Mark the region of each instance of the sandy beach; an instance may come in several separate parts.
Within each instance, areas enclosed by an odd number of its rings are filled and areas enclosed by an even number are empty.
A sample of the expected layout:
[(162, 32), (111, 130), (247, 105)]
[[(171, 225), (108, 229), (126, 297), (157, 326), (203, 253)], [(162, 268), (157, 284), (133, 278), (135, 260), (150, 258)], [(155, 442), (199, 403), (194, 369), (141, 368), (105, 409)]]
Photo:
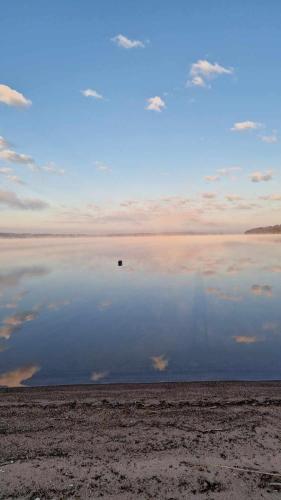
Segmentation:
[(75, 498), (154, 499), (178, 499), (185, 498), (212, 499), (281, 498), (281, 382), (211, 383), (191, 383), (69, 386), (38, 388), (2, 389), (0, 393), (0, 498), (55, 499)]

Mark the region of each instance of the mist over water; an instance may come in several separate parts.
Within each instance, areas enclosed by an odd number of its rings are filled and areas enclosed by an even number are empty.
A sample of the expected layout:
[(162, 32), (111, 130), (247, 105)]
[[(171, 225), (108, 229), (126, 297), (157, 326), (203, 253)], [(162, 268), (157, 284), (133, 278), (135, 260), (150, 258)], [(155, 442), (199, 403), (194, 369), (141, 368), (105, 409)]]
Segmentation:
[[(5, 386), (89, 383), (241, 379), (281, 379), (281, 315), (280, 301), (281, 295), (281, 238), (277, 236), (153, 236), (147, 237), (123, 237), (101, 238), (4, 240), (0, 242), (0, 385)], [(123, 259), (123, 267), (118, 266), (118, 259)]]

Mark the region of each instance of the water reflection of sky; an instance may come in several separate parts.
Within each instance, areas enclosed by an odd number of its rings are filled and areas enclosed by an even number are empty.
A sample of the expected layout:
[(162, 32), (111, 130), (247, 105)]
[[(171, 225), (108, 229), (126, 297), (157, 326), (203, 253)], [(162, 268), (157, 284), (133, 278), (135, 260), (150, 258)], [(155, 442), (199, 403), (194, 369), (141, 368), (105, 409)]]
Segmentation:
[[(2, 240), (0, 248), (0, 385), (4, 386), (141, 381), (222, 379), (281, 379), (280, 347), (281, 343), (280, 272), (281, 237), (275, 236), (176, 236), (172, 237), (135, 237), (74, 239)], [(119, 258), (124, 260), (123, 268), (116, 265)]]

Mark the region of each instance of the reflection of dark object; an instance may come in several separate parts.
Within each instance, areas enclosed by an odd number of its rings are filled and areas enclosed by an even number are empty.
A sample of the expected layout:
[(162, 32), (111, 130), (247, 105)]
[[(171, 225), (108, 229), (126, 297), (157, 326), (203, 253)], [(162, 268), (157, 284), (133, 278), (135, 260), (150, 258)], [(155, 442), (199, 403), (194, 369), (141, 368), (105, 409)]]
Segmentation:
[(122, 266), (123, 265), (123, 261), (122, 260), (118, 260), (118, 266)]
[(193, 335), (193, 345), (196, 350), (201, 354), (208, 349), (208, 329), (207, 306), (207, 302), (202, 279), (200, 275), (197, 275), (197, 279), (195, 281), (195, 286), (193, 302), (192, 310), (191, 315), (191, 326)]

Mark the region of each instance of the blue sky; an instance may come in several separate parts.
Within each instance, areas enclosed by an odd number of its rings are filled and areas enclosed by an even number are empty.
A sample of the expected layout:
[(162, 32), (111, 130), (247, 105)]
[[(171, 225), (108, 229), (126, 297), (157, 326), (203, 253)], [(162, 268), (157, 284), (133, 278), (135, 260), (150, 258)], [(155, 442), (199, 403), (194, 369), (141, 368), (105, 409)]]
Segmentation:
[[(65, 0), (44, 2), (36, 0), (10, 1), (1, 6), (0, 33), (1, 68), (0, 87), (0, 135), (2, 139), (0, 154), (0, 230), (87, 232), (92, 233), (162, 231), (241, 231), (249, 226), (279, 223), (281, 199), (279, 175), (280, 149), (280, 26), (281, 5), (278, 0), (269, 2), (254, 0), (232, 2), (199, 0), (157, 1), (113, 1)], [(12, 153), (28, 155), (32, 160), (16, 156)], [(90, 89), (91, 96), (82, 92)]]

